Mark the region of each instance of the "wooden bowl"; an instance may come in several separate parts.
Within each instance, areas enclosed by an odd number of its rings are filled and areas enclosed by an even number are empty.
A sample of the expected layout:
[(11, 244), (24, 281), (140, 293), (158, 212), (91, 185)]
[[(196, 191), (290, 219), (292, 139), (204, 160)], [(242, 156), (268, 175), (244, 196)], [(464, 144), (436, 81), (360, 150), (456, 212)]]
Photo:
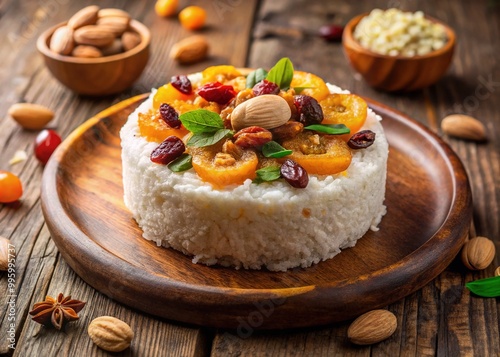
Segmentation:
[(371, 51), (362, 46), (354, 39), (353, 34), (355, 28), (361, 19), (369, 14), (365, 13), (358, 16), (349, 21), (344, 30), (342, 40), (344, 51), (352, 67), (361, 74), (368, 84), (378, 89), (386, 91), (411, 91), (427, 87), (438, 81), (444, 74), (450, 65), (453, 55), (456, 37), (454, 31), (449, 27), (443, 23), (434, 19), (427, 17), (431, 21), (439, 23), (444, 26), (447, 34), (448, 42), (441, 48), (425, 55), (412, 57), (383, 55)]
[(49, 43), (52, 35), (56, 29), (67, 23), (61, 23), (43, 32), (37, 40), (37, 49), (42, 55), (46, 65), (55, 78), (64, 85), (78, 94), (96, 96), (108, 95), (118, 93), (130, 87), (139, 77), (145, 68), (149, 58), (150, 33), (147, 27), (135, 20), (130, 20), (130, 28), (141, 36), (142, 42), (131, 50), (119, 54), (97, 58), (81, 58), (59, 55), (49, 49)]

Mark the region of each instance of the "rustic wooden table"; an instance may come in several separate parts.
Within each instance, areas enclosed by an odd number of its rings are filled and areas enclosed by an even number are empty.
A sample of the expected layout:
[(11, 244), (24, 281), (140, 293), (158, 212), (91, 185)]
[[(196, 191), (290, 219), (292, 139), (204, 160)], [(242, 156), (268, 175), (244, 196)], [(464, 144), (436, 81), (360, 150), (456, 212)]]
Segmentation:
[[(315, 73), (335, 84), (400, 110), (442, 136), (463, 161), (470, 178), (474, 202), (474, 212), (471, 234), (490, 237), (500, 252), (500, 140), (500, 120), (497, 110), (500, 99), (500, 69), (498, 59), (500, 48), (500, 1), (374, 1), (234, 0), (194, 1), (208, 10), (208, 26), (204, 31), (212, 46), (210, 59), (199, 64), (181, 67), (168, 58), (171, 45), (188, 35), (175, 18), (159, 18), (154, 11), (154, 1), (103, 0), (98, 2), (101, 7), (119, 7), (128, 11), (152, 30), (151, 59), (145, 72), (133, 87), (118, 95), (94, 99), (75, 95), (56, 81), (47, 70), (35, 48), (36, 39), (43, 30), (68, 18), (91, 1), (44, 0), (0, 0), (0, 28), (3, 35), (0, 44), (0, 169), (11, 171), (20, 176), (25, 189), (21, 202), (15, 205), (0, 205), (0, 235), (10, 239), (16, 250), (15, 304), (8, 305), (8, 279), (6, 273), (0, 273), (0, 290), (3, 297), (0, 310), (0, 354), (18, 356), (99, 356), (107, 354), (93, 345), (86, 332), (86, 326), (97, 316), (112, 315), (127, 321), (133, 328), (136, 334), (130, 349), (122, 353), (126, 356), (316, 356), (322, 355), (377, 356), (431, 356), (500, 356), (500, 307), (498, 299), (474, 298), (464, 286), (467, 281), (490, 276), (500, 263), (498, 256), (487, 270), (472, 273), (466, 270), (458, 259), (433, 281), (418, 291), (386, 307), (398, 317), (398, 328), (391, 338), (374, 346), (361, 347), (350, 344), (345, 337), (349, 322), (303, 330), (259, 332), (238, 336), (237, 332), (196, 327), (156, 318), (122, 305), (93, 289), (74, 273), (61, 257), (50, 237), (40, 208), (40, 186), (43, 169), (32, 155), (35, 132), (23, 130), (7, 116), (8, 107), (17, 102), (26, 101), (45, 105), (55, 110), (56, 118), (51, 125), (64, 137), (88, 118), (117, 102), (165, 83), (173, 74), (195, 72), (209, 65), (230, 63), (236, 66), (270, 67), (282, 56), (289, 56), (297, 68)], [(339, 43), (327, 43), (313, 34), (321, 25), (327, 23), (345, 24), (350, 18), (375, 7), (397, 7), (407, 10), (421, 10), (450, 24), (456, 30), (458, 43), (452, 65), (446, 76), (435, 86), (409, 94), (388, 94), (371, 89), (350, 69)], [(69, 325), (64, 332), (49, 330), (31, 321), (28, 312), (34, 303), (62, 291), (87, 302), (80, 320)], [(489, 141), (481, 144), (463, 141), (442, 135), (439, 127), (441, 118), (450, 113), (464, 113), (479, 118), (487, 128)], [(16, 150), (25, 150), (29, 156), (27, 161), (11, 166), (7, 163)], [(9, 347), (13, 334), (15, 349)], [(180, 5), (185, 6), (189, 2), (180, 0)]]

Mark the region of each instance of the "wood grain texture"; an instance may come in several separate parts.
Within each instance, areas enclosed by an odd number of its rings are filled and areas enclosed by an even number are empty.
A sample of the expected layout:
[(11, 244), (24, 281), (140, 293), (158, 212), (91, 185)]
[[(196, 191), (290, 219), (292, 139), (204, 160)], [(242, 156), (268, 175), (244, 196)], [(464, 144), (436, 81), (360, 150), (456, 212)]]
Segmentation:
[[(388, 212), (380, 225), (380, 231), (367, 233), (354, 248), (347, 249), (334, 258), (307, 269), (294, 269), (285, 273), (231, 269), (192, 264), (190, 258), (170, 249), (159, 248), (152, 242), (142, 239), (142, 234), (123, 203), (119, 131), (129, 115), (144, 99), (143, 95), (120, 103), (99, 114), (75, 130), (56, 151), (45, 169), (42, 188), (42, 207), (46, 221), (60, 252), (72, 268), (93, 287), (127, 305), (161, 317), (204, 326), (231, 328), (240, 328), (244, 319), (255, 329), (292, 328), (327, 324), (351, 318), (400, 299), (421, 287), (440, 273), (458, 253), (468, 233), (472, 210), (470, 188), (463, 166), (448, 146), (421, 125), (378, 103), (369, 102), (371, 107), (382, 116), (384, 129), (390, 145), (386, 200)], [(111, 281), (121, 281), (125, 288), (116, 292), (110, 286)]]
[[(36, 132), (22, 131), (6, 114), (10, 105), (22, 100), (45, 105), (56, 111), (56, 119), (50, 124), (65, 136), (87, 119), (115, 103), (165, 83), (171, 75), (192, 72), (210, 65), (230, 62), (238, 66), (270, 67), (282, 56), (290, 56), (297, 68), (315, 73), (342, 87), (395, 108), (424, 124), (440, 135), (439, 122), (446, 114), (461, 113), (474, 116), (486, 125), (490, 141), (480, 145), (443, 136), (460, 157), (469, 175), (474, 204), (472, 233), (491, 237), (500, 252), (500, 151), (498, 109), (500, 98), (500, 69), (498, 58), (500, 47), (500, 7), (497, 1), (434, 0), (410, 1), (363, 0), (357, 1), (284, 0), (241, 1), (217, 0), (188, 2), (204, 5), (212, 14), (209, 19), (210, 27), (205, 30), (214, 52), (208, 61), (193, 66), (180, 66), (168, 60), (168, 52), (174, 42), (189, 35), (174, 19), (158, 18), (152, 10), (155, 1), (101, 0), (100, 6), (124, 8), (152, 30), (151, 56), (147, 69), (133, 87), (116, 96), (91, 99), (76, 96), (57, 82), (44, 67), (42, 60), (35, 48), (36, 37), (45, 29), (65, 20), (82, 7), (95, 3), (89, 0), (74, 2), (58, 0), (0, 0), (0, 30), (4, 37), (0, 43), (0, 169), (7, 169), (19, 175), (26, 189), (21, 205), (0, 205), (0, 234), (11, 239), (17, 250), (17, 316), (16, 327), (19, 352), (9, 350), (4, 337), (8, 327), (7, 308), (0, 308), (0, 356), (26, 355), (25, 351), (34, 351), (32, 344), (44, 348), (36, 351), (38, 356), (68, 355), (68, 343), (63, 334), (47, 334), (42, 337), (28, 333), (35, 326), (26, 315), (35, 301), (66, 285), (74, 296), (89, 296), (92, 314), (114, 313), (133, 322), (140, 320), (140, 345), (135, 345), (134, 354), (144, 356), (198, 356), (211, 354), (218, 356), (398, 356), (500, 356), (499, 328), (500, 302), (496, 299), (483, 299), (472, 296), (463, 286), (465, 282), (490, 276), (500, 263), (499, 255), (489, 268), (481, 272), (469, 272), (456, 260), (433, 281), (409, 296), (387, 307), (398, 316), (398, 329), (392, 338), (374, 346), (360, 347), (350, 345), (345, 339), (348, 322), (318, 328), (268, 333), (253, 332), (240, 338), (233, 330), (220, 330), (212, 341), (212, 331), (161, 320), (128, 308), (88, 288), (64, 262), (51, 239), (42, 216), (39, 197), (42, 169), (31, 155), (28, 161), (11, 167), (7, 163), (17, 149), (24, 149), (30, 154)], [(353, 17), (377, 7), (383, 8), (393, 6), (412, 11), (420, 10), (449, 24), (457, 33), (457, 44), (450, 71), (434, 86), (407, 95), (395, 95), (377, 91), (366, 84), (350, 67), (338, 43), (326, 43), (314, 34), (323, 23), (344, 24)], [(90, 356), (107, 355), (78, 338), (70, 351), (81, 351)], [(271, 25), (293, 30), (262, 36), (262, 30)], [(7, 287), (6, 274), (0, 273), (0, 297)], [(214, 2), (226, 9), (222, 22), (215, 12)], [(84, 331), (83, 320), (74, 326)], [(180, 6), (186, 6), (188, 1), (180, 0)], [(87, 316), (83, 309), (82, 320)]]

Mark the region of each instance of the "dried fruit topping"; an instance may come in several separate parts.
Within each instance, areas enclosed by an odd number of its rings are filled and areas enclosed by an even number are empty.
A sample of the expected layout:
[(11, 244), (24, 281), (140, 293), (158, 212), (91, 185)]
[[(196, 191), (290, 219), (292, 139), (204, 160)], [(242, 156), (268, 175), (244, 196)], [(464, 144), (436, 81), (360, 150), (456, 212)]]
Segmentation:
[(260, 148), (266, 143), (272, 140), (272, 133), (264, 128), (256, 126), (252, 126), (239, 130), (233, 137), (235, 140), (235, 144), (243, 148)]
[(338, 25), (334, 25), (330, 24), (332, 25), (324, 25), (320, 27), (319, 31), (319, 35), (324, 39), (327, 41), (332, 42), (336, 42), (341, 41), (344, 29), (342, 26)]
[(278, 94), (280, 93), (280, 89), (278, 85), (265, 79), (255, 85), (252, 90), (254, 95), (257, 96), (265, 94)]
[(247, 100), (236, 107), (231, 114), (231, 125), (234, 130), (238, 130), (252, 126), (258, 126), (267, 129), (275, 128), (284, 124), (290, 119), (291, 113), (290, 107), (285, 99), (280, 96), (274, 95), (262, 95)]
[(185, 75), (179, 75), (175, 76), (171, 76), (171, 85), (182, 93), (188, 95), (192, 94), (192, 86), (191, 82), (187, 76)]
[(7, 171), (0, 170), (0, 203), (8, 203), (17, 201), (22, 195), (23, 191), (22, 183), (18, 177), (12, 173)]
[(152, 152), (150, 157), (151, 161), (156, 163), (165, 165), (169, 163), (184, 153), (185, 149), (185, 145), (181, 139), (175, 136), (169, 136), (156, 148)]
[(182, 124), (180, 120), (179, 121), (179, 116), (175, 109), (167, 103), (164, 103), (160, 105), (159, 112), (161, 116), (161, 117), (165, 122), (168, 125), (172, 128), (180, 128), (181, 124)]
[(287, 140), (293, 138), (302, 132), (304, 127), (302, 123), (294, 121), (288, 121), (288, 122), (278, 127), (271, 129), (273, 135), (273, 139), (279, 141)]
[(349, 139), (348, 144), (350, 148), (355, 149), (362, 149), (367, 148), (373, 144), (374, 143), (376, 134), (373, 131), (369, 130), (363, 130), (356, 133)]
[(303, 188), (307, 187), (309, 180), (308, 174), (304, 168), (296, 162), (292, 160), (288, 159), (282, 164), (280, 171), (281, 175), (292, 187), (299, 188)]
[(343, 124), (349, 128), (351, 133), (359, 131), (365, 122), (367, 115), (368, 106), (365, 100), (358, 96), (353, 94), (338, 94), (336, 93), (327, 95), (324, 99), (319, 102), (323, 110), (324, 118), (322, 124)]
[(35, 303), (29, 314), (33, 316), (32, 319), (37, 322), (46, 326), (52, 326), (58, 330), (64, 327), (67, 322), (77, 320), (79, 319), (78, 312), (84, 308), (85, 302), (73, 299), (68, 295), (66, 298), (61, 292), (56, 299), (48, 295), (43, 302)]
[(37, 136), (35, 140), (35, 145), (34, 150), (36, 158), (44, 165), (47, 163), (50, 157), (57, 147), (62, 141), (60, 136), (53, 130), (48, 130), (48, 129), (40, 132)]
[(209, 101), (215, 102), (219, 104), (224, 105), (230, 102), (237, 94), (234, 90), (232, 86), (226, 85), (221, 84), (223, 83), (217, 82), (213, 82), (207, 84), (203, 86), (198, 89), (198, 94), (203, 98)]
[(320, 105), (316, 99), (310, 96), (304, 95), (295, 95), (294, 98), (294, 103), (296, 107), (299, 116), (298, 121), (305, 125), (318, 124), (322, 122), (323, 118), (323, 111)]

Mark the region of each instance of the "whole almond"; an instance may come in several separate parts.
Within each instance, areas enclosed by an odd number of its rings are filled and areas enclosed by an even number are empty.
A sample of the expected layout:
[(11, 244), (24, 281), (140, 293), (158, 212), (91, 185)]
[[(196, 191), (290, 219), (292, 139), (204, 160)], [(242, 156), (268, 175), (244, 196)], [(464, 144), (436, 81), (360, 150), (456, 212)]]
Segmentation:
[(134, 334), (129, 325), (121, 320), (111, 316), (102, 316), (93, 320), (88, 327), (88, 333), (94, 343), (99, 347), (107, 351), (114, 352), (119, 352), (124, 350), (129, 347), (133, 338)]
[(123, 47), (123, 50), (126, 51), (130, 50), (134, 48), (141, 43), (141, 39), (140, 35), (134, 32), (130, 31), (125, 31), (127, 32), (124, 32), (121, 38), (122, 43)]
[(98, 11), (98, 18), (111, 17), (125, 17), (130, 19), (131, 17), (129, 13), (121, 9), (113, 8), (105, 8)]
[(453, 114), (444, 118), (441, 123), (441, 129), (445, 134), (459, 138), (477, 141), (482, 141), (486, 140), (486, 131), (484, 125), (479, 121), (471, 116), (459, 114)]
[(89, 25), (94, 25), (98, 18), (99, 6), (95, 5), (91, 5), (84, 8), (80, 10), (71, 17), (68, 21), (68, 27), (69, 27), (75, 30), (81, 27)]
[(63, 26), (56, 29), (52, 35), (49, 44), (49, 48), (56, 53), (63, 55), (69, 55), (74, 47), (73, 34), (73, 30), (67, 26)]
[(11, 106), (8, 111), (9, 115), (20, 124), (23, 128), (33, 130), (37, 130), (41, 129), (52, 120), (54, 116), (54, 112), (48, 108), (44, 106), (36, 104), (26, 103), (18, 103)]
[(489, 239), (485, 237), (478, 236), (473, 238), (466, 242), (462, 248), (461, 257), (464, 264), (468, 269), (475, 270), (481, 270), (487, 268), (492, 262), (495, 256), (495, 244)]
[(175, 60), (182, 64), (189, 64), (201, 61), (208, 55), (209, 47), (208, 43), (205, 37), (200, 35), (193, 35), (195, 36), (188, 37), (178, 42), (172, 46), (170, 53), (170, 57)]
[(71, 54), (75, 57), (82, 58), (98, 58), (103, 56), (103, 55), (100, 49), (96, 47), (92, 46), (84, 45), (77, 45), (73, 50)]
[(103, 48), (101, 50), (103, 56), (109, 56), (117, 54), (123, 52), (123, 47), (121, 39), (117, 38), (118, 39), (115, 39), (111, 45)]
[(115, 37), (120, 37), (128, 28), (130, 19), (126, 17), (105, 17), (97, 19), (97, 26), (113, 33)]
[(372, 310), (360, 316), (352, 322), (348, 329), (348, 337), (351, 342), (360, 345), (365, 345), (374, 344), (389, 338), (395, 331), (397, 327), (397, 318), (392, 312), (385, 310)]
[(96, 25), (88, 25), (78, 29), (74, 31), (74, 41), (78, 44), (88, 45), (98, 47), (105, 47), (111, 45), (115, 38), (114, 34), (110, 31)]
[(7, 238), (0, 236), (0, 271), (6, 271), (8, 268), (8, 264), (9, 246), (10, 242)]
[(250, 99), (236, 106), (230, 116), (231, 124), (234, 130), (238, 131), (244, 128), (256, 126), (266, 129), (272, 129), (280, 126), (284, 124), (290, 119), (291, 111), (287, 101), (281, 96), (269, 94), (265, 94)]

